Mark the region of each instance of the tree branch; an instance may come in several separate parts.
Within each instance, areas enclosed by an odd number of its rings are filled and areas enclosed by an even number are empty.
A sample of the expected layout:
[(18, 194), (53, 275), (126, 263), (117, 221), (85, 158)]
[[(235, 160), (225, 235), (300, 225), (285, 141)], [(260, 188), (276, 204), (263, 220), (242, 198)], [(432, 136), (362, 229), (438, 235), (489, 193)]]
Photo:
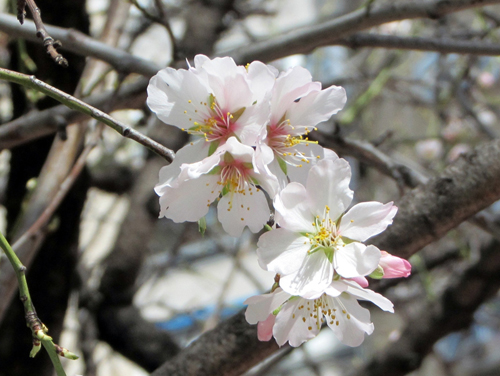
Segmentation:
[(436, 19), (447, 14), (471, 8), (500, 3), (500, 0), (435, 0), (431, 1), (406, 2), (394, 4), (366, 7), (326, 22), (292, 31), (284, 34), (229, 51), (223, 51), (218, 55), (231, 56), (240, 64), (244, 64), (253, 60), (269, 61), (294, 54), (308, 54), (318, 47), (335, 44), (339, 39), (344, 38), (355, 33), (384, 23), (406, 19), (426, 18)]
[[(138, 73), (147, 77), (150, 77), (157, 73), (161, 68), (152, 62), (132, 55), (120, 49), (111, 46), (94, 39), (76, 30), (47, 25), (46, 28), (50, 34), (57, 38), (63, 44), (62, 49), (68, 51), (81, 55), (93, 57), (107, 62), (120, 72), (131, 73)], [(19, 25), (15, 17), (11, 15), (0, 13), (0, 31), (7, 33), (10, 37), (21, 38), (32, 41), (37, 41), (34, 31), (36, 27), (32, 21), (26, 20), (23, 26)]]
[(124, 137), (129, 138), (145, 146), (170, 162), (174, 159), (174, 153), (170, 150), (157, 142), (124, 124), (105, 113), (70, 95), (39, 80), (32, 76), (25, 75), (20, 73), (0, 68), (0, 78), (12, 82), (34, 89), (53, 98), (70, 108), (83, 113), (103, 123), (112, 128)]
[(500, 140), (495, 140), (476, 147), (472, 152), (462, 155), (453, 163), (448, 166), (443, 172), (429, 180), (426, 184), (422, 185), (407, 193), (397, 204), (399, 208), (393, 224), (382, 234), (373, 239), (373, 243), (382, 249), (399, 256), (407, 258), (428, 244), (439, 239), (459, 224), (490, 205), (500, 199), (500, 144)]
[[(74, 110), (64, 105), (60, 105), (41, 111), (33, 111), (23, 116), (5, 124), (0, 127), (0, 150), (13, 147), (56, 132), (59, 127), (64, 127), (69, 124), (78, 122), (89, 117), (85, 113)], [(126, 108), (142, 108), (146, 98), (146, 90), (149, 80), (145, 79), (139, 79), (138, 81), (128, 84), (122, 86), (116, 95), (114, 90), (90, 96), (85, 99), (87, 104), (94, 107), (101, 107), (110, 101), (114, 102), (111, 110)]]
[[(245, 313), (241, 312), (224, 321), (214, 329), (204, 334), (174, 358), (161, 366), (150, 376), (236, 376), (240, 375), (278, 350), (279, 348), (275, 341), (262, 342), (257, 339), (257, 326), (248, 324), (244, 317)], [(282, 348), (288, 348), (287, 344)]]
[(342, 45), (353, 49), (369, 47), (374, 48), (396, 49), (405, 50), (432, 51), (446, 54), (451, 53), (476, 55), (491, 56), (496, 56), (500, 55), (500, 44), (487, 43), (475, 40), (467, 41), (448, 38), (403, 37), (399, 36), (360, 33), (333, 42), (332, 45)]
[(26, 4), (29, 7), (36, 27), (36, 36), (42, 39), (47, 52), (56, 63), (64, 67), (68, 67), (68, 62), (62, 55), (57, 52), (57, 48), (61, 48), (61, 44), (58, 40), (54, 40), (47, 31), (45, 27), (41, 18), (41, 14), (40, 10), (36, 4), (34, 0), (18, 0), (18, 4), (17, 8), (18, 12), (17, 17), (21, 25), (24, 23), (25, 10)]

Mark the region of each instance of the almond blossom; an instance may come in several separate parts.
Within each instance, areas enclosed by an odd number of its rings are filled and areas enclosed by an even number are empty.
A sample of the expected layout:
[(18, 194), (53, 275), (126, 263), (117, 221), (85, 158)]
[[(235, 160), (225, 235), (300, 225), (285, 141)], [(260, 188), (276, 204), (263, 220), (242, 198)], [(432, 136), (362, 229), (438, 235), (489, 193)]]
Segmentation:
[(374, 327), (370, 320), (370, 312), (358, 304), (358, 300), (369, 300), (385, 311), (393, 312), (393, 304), (383, 296), (370, 290), (364, 289), (355, 282), (342, 279), (332, 281), (322, 293), (302, 297), (292, 295), (279, 288), (275, 289), (272, 293), (251, 297), (244, 302), (248, 305), (245, 315), (247, 321), (251, 324), (259, 323), (258, 334), (260, 340), (270, 340), (270, 330), (278, 345), (282, 346), (288, 341), (291, 346), (296, 347), (317, 335), (325, 322), (340, 341), (349, 346), (358, 346), (363, 342), (365, 333), (369, 335), (373, 332)]
[[(155, 188), (156, 193), (160, 196), (160, 217), (164, 216), (171, 219), (175, 222), (197, 221), (206, 215), (212, 202), (218, 201), (218, 218), (226, 232), (233, 236), (239, 236), (247, 225), (252, 232), (259, 232), (270, 218), (270, 210), (262, 188), (272, 197), (277, 193), (277, 179), (265, 171), (261, 171), (256, 167), (254, 149), (241, 143), (234, 137), (230, 137), (225, 144), (221, 146), (211, 155), (198, 162), (173, 167), (179, 171), (170, 172), (167, 168), (160, 173), (166, 180), (158, 184)], [(191, 145), (195, 150), (198, 145)]]
[(327, 120), (334, 114), (343, 108), (346, 102), (346, 93), (342, 87), (334, 86), (322, 90), (320, 82), (312, 82), (312, 76), (307, 69), (300, 67), (294, 67), (279, 75), (272, 89), (270, 116), (269, 122), (259, 135), (258, 152), (270, 156), (273, 161), (269, 168), (279, 178), (282, 188), (287, 184), (286, 175), (293, 181), (304, 183), (309, 169), (317, 160), (324, 157), (324, 149), (315, 143), (310, 141), (307, 136), (315, 127), (319, 123)]
[(351, 173), (348, 161), (338, 158), (334, 160), (326, 159), (321, 161), (310, 170), (305, 188), (301, 183), (291, 182), (274, 199), (275, 219), (280, 228), (267, 232), (260, 237), (257, 251), (260, 265), (265, 269), (281, 274), (280, 287), (289, 294), (303, 296), (311, 291), (318, 292), (324, 291), (337, 275), (346, 278), (352, 278), (369, 275), (378, 267), (381, 256), (380, 250), (372, 245), (365, 246), (362, 242), (381, 232), (392, 222), (397, 210), (393, 203), (366, 202), (357, 204), (345, 213), (352, 200), (353, 193), (349, 188)]
[(149, 81), (147, 103), (151, 110), (164, 122), (178, 127), (192, 135), (201, 137), (213, 147), (206, 149), (212, 151), (230, 137), (235, 136), (242, 143), (253, 146), (262, 127), (267, 121), (269, 117), (269, 96), (277, 73), (275, 69), (260, 62), (256, 61), (245, 67), (236, 65), (233, 59), (228, 57), (211, 59), (203, 55), (197, 55), (194, 60), (194, 67), (189, 66), (188, 70), (168, 68), (162, 70)]

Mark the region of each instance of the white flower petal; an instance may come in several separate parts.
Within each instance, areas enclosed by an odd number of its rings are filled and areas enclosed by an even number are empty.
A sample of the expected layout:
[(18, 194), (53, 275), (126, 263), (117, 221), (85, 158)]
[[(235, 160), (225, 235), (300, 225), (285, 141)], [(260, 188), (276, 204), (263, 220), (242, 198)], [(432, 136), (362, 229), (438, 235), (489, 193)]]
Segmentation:
[(331, 284), (325, 291), (326, 294), (332, 297), (336, 297), (340, 295), (340, 294), (348, 289), (348, 285), (343, 281), (345, 280), (333, 280)]
[(270, 218), (270, 210), (264, 193), (259, 189), (247, 186), (244, 193), (237, 192), (232, 194), (228, 193), (222, 197), (217, 207), (218, 211), (218, 218), (226, 232), (232, 236), (237, 237), (241, 235), (245, 226), (248, 226), (253, 233), (259, 232), (264, 226)]
[[(308, 303), (312, 305), (312, 301), (299, 298), (296, 298), (286, 303), (277, 315), (275, 325), (273, 329), (273, 334), (278, 345), (281, 346), (288, 341), (291, 346), (296, 347), (308, 340), (315, 337), (319, 332), (320, 328), (318, 328), (316, 320), (308, 315), (301, 315), (299, 307), (303, 305), (307, 307)], [(304, 312), (306, 309), (302, 309)]]
[(181, 171), (180, 166), (184, 164), (194, 163), (203, 159), (208, 156), (209, 144), (201, 139), (193, 143), (189, 143), (179, 150), (177, 152), (174, 161), (169, 165), (161, 168), (159, 174), (159, 182), (154, 188), (156, 193), (161, 196), (163, 193), (165, 187), (169, 186), (169, 187), (173, 186)]
[[(285, 175), (279, 163), (279, 162), (278, 158), (274, 158), (267, 166), (267, 169), (268, 167), (270, 173), (275, 176), (278, 182), (278, 185), (277, 192), (283, 191), (282, 190), (289, 184), (288, 180), (287, 175)], [(272, 150), (266, 146), (267, 147), (269, 151), (270, 150)], [(277, 221), (277, 217), (275, 217), (276, 222)]]
[(284, 275), (296, 272), (300, 267), (310, 248), (309, 239), (298, 234), (290, 231), (283, 228), (279, 228), (265, 233), (261, 235), (257, 244), (257, 253), (260, 265), (266, 265), (265, 269), (271, 271)]
[(317, 91), (321, 90), (321, 84), (318, 82), (311, 82), (312, 78), (310, 73), (307, 69), (300, 67), (294, 67), (280, 74), (275, 83), (271, 103), (271, 124), (276, 125), (293, 105), (294, 106), (296, 100), (308, 94), (313, 91)]
[(272, 293), (254, 296), (251, 297), (245, 300), (243, 304), (248, 305), (247, 309), (245, 313), (245, 317), (248, 323), (252, 324), (256, 324), (257, 322), (266, 320), (269, 314), (275, 310), (288, 299), (290, 298), (290, 295), (278, 288)]
[(190, 71), (167, 68), (160, 71), (151, 79), (147, 90), (148, 94), (147, 103), (150, 108), (158, 117), (162, 121), (180, 128), (188, 129), (194, 126), (194, 122), (204, 122), (204, 119), (209, 118), (209, 108), (203, 104), (208, 102), (210, 91), (207, 85), (200, 80), (197, 76)]
[(208, 71), (208, 84), (215, 98), (223, 113), (229, 112), (233, 113), (244, 107), (249, 107), (253, 104), (252, 99), (253, 95), (245, 73), (239, 72), (235, 69), (231, 70), (223, 70), (227, 67), (229, 68), (231, 64), (226, 64), (228, 58), (221, 59), (215, 59), (210, 62), (212, 64), (206, 63), (203, 66), (204, 70), (206, 66), (213, 66), (213, 62), (217, 60), (221, 63), (224, 59), (224, 64), (220, 64), (217, 68), (217, 72)]
[(296, 145), (293, 149), (293, 153), (295, 153), (303, 156), (309, 163), (305, 162), (301, 163), (301, 168), (296, 165), (296, 161), (291, 160), (291, 155), (287, 158), (292, 161), (293, 165), (288, 164), (287, 169), (287, 174), (291, 182), (298, 182), (305, 186), (307, 182), (308, 173), (313, 166), (316, 165), (319, 160), (324, 159), (324, 148), (317, 144), (311, 143), (307, 144), (301, 143)]
[(243, 144), (236, 139), (236, 137), (230, 137), (224, 145), (224, 150), (230, 153), (234, 158), (234, 159), (239, 161), (243, 163), (253, 163), (254, 150), (252, 147)]
[(351, 177), (351, 170), (348, 162), (344, 159), (339, 159), (335, 160), (325, 159), (318, 162), (310, 171), (307, 181), (307, 192), (311, 200), (311, 210), (314, 214), (322, 216), (327, 205), (330, 209), (330, 218), (335, 220), (342, 214), (352, 201), (353, 191), (349, 188), (349, 184)]
[(293, 295), (297, 295), (301, 296), (308, 293), (317, 293), (322, 292), (331, 284), (334, 274), (332, 263), (327, 258), (323, 251), (318, 251), (307, 255), (303, 260), (303, 263), (297, 272), (289, 275), (282, 275), (280, 279), (280, 287), (285, 291)]
[(312, 232), (314, 229), (313, 223), (314, 217), (309, 206), (309, 196), (304, 186), (298, 183), (290, 183), (277, 195), (274, 201), (274, 206), (276, 213), (276, 222), (282, 227), (294, 232)]
[(265, 98), (269, 96), (271, 90), (272, 90), (276, 80), (278, 73), (277, 69), (269, 65), (267, 65), (259, 61), (255, 61), (250, 63), (247, 70), (251, 89), (254, 94), (252, 104), (254, 101), (261, 102)]
[(187, 164), (189, 163), (185, 163), (180, 166), (180, 170), (178, 180), (179, 182), (184, 181), (190, 179), (196, 179), (203, 175), (207, 174), (220, 164), (221, 159), (224, 154), (226, 150), (225, 145), (218, 148), (213, 154), (205, 158), (198, 162)]
[(347, 244), (336, 249), (334, 253), (334, 266), (337, 273), (345, 278), (351, 278), (368, 275), (376, 269), (381, 256), (379, 249), (373, 245), (367, 246), (357, 242), (352, 242), (354, 243)]
[(205, 55), (201, 54), (199, 54), (195, 56), (194, 60), (195, 68), (200, 70), (204, 63), (210, 60), (210, 58)]
[(207, 214), (210, 205), (220, 193), (218, 183), (218, 176), (210, 175), (203, 175), (196, 179), (192, 179), (181, 182), (175, 187), (166, 187), (160, 199), (160, 217), (164, 216), (173, 220), (174, 222), (197, 221)]
[(394, 313), (394, 307), (391, 301), (380, 294), (368, 289), (364, 289), (355, 282), (351, 281), (346, 281), (347, 286), (347, 293), (355, 296), (358, 298), (369, 301), (373, 303), (382, 309), (382, 310)]
[(340, 232), (341, 236), (362, 242), (363, 242), (369, 238), (382, 232), (386, 229), (388, 225), (392, 224), (393, 217), (396, 215), (397, 209), (392, 202), (385, 204), (378, 202), (363, 202), (354, 206), (343, 216), (340, 227)]
[(287, 117), (294, 126), (313, 126), (323, 121), (327, 120), (334, 114), (343, 108), (347, 100), (345, 89), (337, 86), (332, 86), (328, 88), (320, 91), (314, 91), (303, 97), (299, 101), (294, 103), (287, 112)]
[[(335, 319), (330, 317), (326, 317), (327, 324), (332, 330), (340, 341), (346, 345), (353, 347), (358, 346), (364, 341), (364, 333), (371, 334), (375, 328), (370, 321), (370, 315), (368, 310), (360, 307), (356, 299), (348, 294), (344, 293), (338, 298), (327, 297), (330, 306), (336, 306)], [(334, 301), (340, 300), (342, 306)]]

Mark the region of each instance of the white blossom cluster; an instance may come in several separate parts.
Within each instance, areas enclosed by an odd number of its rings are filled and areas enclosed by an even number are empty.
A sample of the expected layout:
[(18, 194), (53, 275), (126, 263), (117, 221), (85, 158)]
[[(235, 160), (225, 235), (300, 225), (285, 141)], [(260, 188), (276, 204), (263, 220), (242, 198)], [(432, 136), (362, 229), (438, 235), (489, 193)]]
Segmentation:
[(152, 78), (148, 88), (148, 105), (161, 121), (183, 129), (197, 139), (179, 150), (173, 163), (161, 169), (159, 183), (154, 189), (160, 197), (160, 217), (167, 217), (176, 222), (198, 221), (206, 215), (211, 204), (216, 200), (218, 218), (226, 232), (237, 238), (247, 226), (254, 233), (261, 231), (271, 217), (271, 211), (264, 190), (273, 201), (275, 227), (260, 237), (257, 250), (260, 266), (277, 274), (276, 283), (271, 293), (249, 298), (246, 318), (249, 323), (258, 325), (258, 339), (267, 340), (274, 336), (280, 346), (287, 342), (294, 347), (316, 336), (325, 322), (343, 343), (352, 346), (361, 344), (365, 334), (373, 333), (369, 311), (359, 305), (357, 300), (370, 300), (384, 310), (393, 312), (393, 304), (381, 295), (367, 289), (367, 276), (378, 278), (392, 278), (410, 275), (410, 263), (362, 242), (383, 231), (390, 224), (398, 209), (392, 203), (366, 202), (355, 205), (346, 212), (354, 195), (349, 188), (351, 172), (348, 162), (308, 139), (309, 132), (343, 108), (346, 101), (345, 89), (334, 85), (324, 90), (305, 68), (295, 67), (280, 73), (275, 68), (257, 61), (240, 67), (229, 57), (212, 59), (198, 54), (187, 70), (166, 68)]

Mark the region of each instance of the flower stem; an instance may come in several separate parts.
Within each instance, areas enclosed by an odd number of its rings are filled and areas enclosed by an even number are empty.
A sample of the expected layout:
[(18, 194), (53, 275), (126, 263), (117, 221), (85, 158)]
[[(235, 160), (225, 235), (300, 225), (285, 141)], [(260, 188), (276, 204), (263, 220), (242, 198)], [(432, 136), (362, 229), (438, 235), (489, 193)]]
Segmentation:
[[(31, 329), (34, 340), (34, 343), (42, 344), (48, 353), (58, 376), (66, 376), (66, 375), (56, 351), (56, 346), (53, 342), (51, 337), (46, 334), (47, 329), (37, 316), (35, 308), (32, 302), (25, 275), (26, 268), (21, 262), (2, 233), (0, 231), (0, 246), (4, 251), (16, 274), (18, 282), (20, 295), (20, 299), (23, 303), (27, 325)], [(32, 356), (36, 355), (36, 351), (32, 351)]]

